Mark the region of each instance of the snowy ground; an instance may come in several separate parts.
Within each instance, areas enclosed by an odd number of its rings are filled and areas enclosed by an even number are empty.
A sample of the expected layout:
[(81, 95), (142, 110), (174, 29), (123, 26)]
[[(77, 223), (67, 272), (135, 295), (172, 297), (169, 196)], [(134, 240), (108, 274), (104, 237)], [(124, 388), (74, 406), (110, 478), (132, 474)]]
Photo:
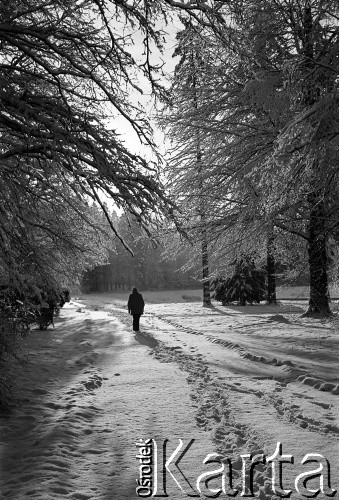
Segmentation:
[[(331, 469), (331, 488), (339, 490), (339, 420), (338, 319), (322, 321), (300, 318), (306, 303), (292, 301), (273, 306), (222, 307), (216, 303), (210, 308), (203, 308), (198, 291), (145, 292), (146, 309), (141, 321), (141, 333), (135, 336), (131, 330), (131, 319), (126, 310), (127, 294), (83, 295), (65, 307), (54, 328), (44, 332), (34, 330), (24, 342), (29, 364), (18, 370), (16, 392), (19, 401), (14, 411), (0, 418), (0, 498), (6, 500), (26, 498), (46, 500), (63, 498), (104, 500), (137, 498), (136, 487), (140, 472), (137, 441), (153, 438), (159, 449), (159, 468), (163, 443), (167, 438), (167, 460), (183, 439), (183, 448), (194, 440), (176, 467), (177, 454), (165, 474), (169, 499), (192, 498), (198, 477), (203, 473), (223, 467), (228, 471), (227, 458), (232, 461), (233, 487), (243, 493), (242, 454), (271, 456), (276, 450), (278, 442), (282, 443), (282, 454), (294, 455), (294, 464), (285, 463), (282, 467), (282, 487), (293, 492), (291, 498), (304, 498), (309, 492), (303, 489), (298, 495), (294, 482), (298, 475), (318, 468), (318, 463), (300, 464), (306, 454), (320, 454), (327, 459)], [(253, 494), (262, 500), (273, 497), (271, 467), (260, 464), (254, 468)], [(204, 457), (213, 452), (221, 453), (221, 464), (203, 464)], [(208, 482), (204, 493), (211, 498), (213, 488), (221, 488), (221, 477)], [(319, 477), (306, 483), (307, 490), (318, 489)], [(162, 474), (158, 470), (158, 495), (163, 493)], [(230, 490), (229, 477), (226, 486)]]

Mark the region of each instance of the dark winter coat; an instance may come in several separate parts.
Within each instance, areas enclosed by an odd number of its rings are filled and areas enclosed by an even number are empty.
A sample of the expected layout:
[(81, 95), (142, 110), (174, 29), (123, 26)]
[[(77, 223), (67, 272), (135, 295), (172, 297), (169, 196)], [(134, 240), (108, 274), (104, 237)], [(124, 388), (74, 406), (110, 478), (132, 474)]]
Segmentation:
[(132, 291), (134, 292), (129, 296), (128, 305), (128, 310), (130, 314), (143, 314), (144, 310), (144, 301), (142, 295), (136, 291)]

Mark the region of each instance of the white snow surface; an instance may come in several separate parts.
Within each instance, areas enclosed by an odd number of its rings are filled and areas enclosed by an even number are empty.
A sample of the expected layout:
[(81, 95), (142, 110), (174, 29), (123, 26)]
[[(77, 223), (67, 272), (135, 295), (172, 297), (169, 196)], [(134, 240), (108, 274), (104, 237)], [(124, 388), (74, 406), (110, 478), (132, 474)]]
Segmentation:
[[(198, 476), (217, 467), (202, 463), (207, 454), (219, 452), (222, 463), (231, 458), (233, 484), (241, 493), (243, 480), (241, 454), (272, 456), (280, 441), (283, 453), (294, 456), (294, 464), (283, 464), (283, 487), (292, 491), (291, 499), (306, 497), (296, 491), (294, 480), (300, 473), (315, 469), (317, 464), (300, 464), (306, 454), (320, 454), (327, 459), (331, 471), (331, 488), (339, 490), (339, 423), (338, 316), (324, 320), (301, 318), (305, 303), (286, 301), (275, 306), (262, 305), (224, 307), (215, 302), (210, 308), (202, 307), (200, 291), (144, 292), (145, 312), (141, 319), (141, 332), (135, 335), (132, 331), (132, 322), (126, 308), (128, 293), (96, 294), (79, 296), (64, 307), (54, 326), (46, 331), (33, 330), (22, 342), (28, 363), (14, 367), (17, 403), (12, 412), (0, 414), (0, 500), (38, 499), (121, 500), (138, 498), (136, 487), (140, 472), (140, 461), (136, 458), (139, 440), (154, 439), (160, 450), (164, 441), (168, 440), (168, 456), (177, 448), (180, 438), (185, 445), (194, 440), (178, 467), (195, 490)], [(263, 500), (277, 497), (272, 490), (272, 468), (261, 464), (254, 469), (254, 496)], [(173, 463), (171, 468), (180, 485), (167, 472), (167, 492), (170, 499), (190, 498), (188, 484)], [(307, 483), (307, 489), (317, 489), (320, 483), (317, 477)], [(210, 481), (210, 489), (220, 487), (221, 478)], [(332, 302), (332, 310), (336, 312), (338, 305)], [(229, 497), (222, 492), (220, 498)]]

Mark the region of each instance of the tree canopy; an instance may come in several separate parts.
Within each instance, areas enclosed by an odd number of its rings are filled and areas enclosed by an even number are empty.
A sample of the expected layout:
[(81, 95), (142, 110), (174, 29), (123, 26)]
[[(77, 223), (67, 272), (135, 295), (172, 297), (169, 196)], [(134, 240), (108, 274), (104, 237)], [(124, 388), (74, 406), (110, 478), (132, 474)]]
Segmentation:
[[(203, 173), (207, 188), (206, 197), (217, 202), (209, 204), (209, 233), (232, 244), (232, 235), (243, 234), (247, 240), (252, 232), (254, 244), (258, 244), (258, 234), (272, 234), (272, 227), (298, 235), (308, 241), (311, 293), (310, 312), (328, 312), (327, 297), (327, 261), (326, 242), (330, 236), (336, 233), (338, 208), (334, 194), (338, 188), (337, 152), (338, 148), (337, 82), (338, 70), (338, 6), (333, 2), (322, 0), (300, 2), (288, 1), (249, 0), (212, 4), (216, 11), (212, 22), (210, 4), (204, 4), (199, 13), (186, 22), (178, 41), (177, 51), (186, 50), (187, 44), (180, 46), (181, 41), (189, 36), (191, 47), (195, 46), (201, 62), (195, 70), (199, 75), (199, 106), (189, 108), (189, 92), (180, 66), (173, 81), (174, 106), (170, 109), (168, 122), (172, 136), (178, 143), (177, 165), (189, 161), (189, 142), (184, 139), (194, 131), (203, 137)], [(180, 185), (186, 197), (194, 191), (184, 186), (194, 185), (194, 169), (185, 172), (181, 169)]]
[[(100, 205), (113, 231), (119, 237), (106, 204), (108, 200), (119, 208), (133, 215), (145, 229), (167, 210), (168, 201), (159, 180), (157, 160), (149, 161), (130, 151), (118, 129), (122, 119), (129, 125), (134, 141), (153, 147), (151, 128), (148, 119), (141, 112), (136, 100), (130, 98), (131, 91), (141, 90), (138, 86), (143, 77), (155, 88), (154, 71), (149, 59), (150, 45), (159, 43), (159, 35), (154, 29), (146, 5), (131, 6), (124, 2), (108, 3), (100, 0), (86, 0), (75, 2), (68, 0), (16, 0), (0, 5), (0, 95), (1, 101), (0, 118), (1, 162), (0, 251), (1, 265), (13, 272), (20, 262), (19, 253), (23, 251), (38, 261), (42, 272), (48, 272), (51, 265), (46, 262), (54, 244), (55, 256), (61, 251), (66, 261), (68, 253), (84, 253), (91, 239), (86, 239), (84, 234), (95, 229), (86, 207), (91, 200)], [(146, 51), (143, 64), (133, 56), (133, 32), (136, 28), (143, 34)]]
[[(247, 230), (257, 232), (266, 226), (297, 233), (309, 242), (314, 258), (323, 252), (326, 237), (337, 232), (336, 176), (337, 142), (338, 7), (328, 0), (297, 2), (292, 1), (177, 2), (173, 0), (128, 3), (124, 1), (84, 0), (75, 3), (68, 0), (17, 0), (0, 6), (1, 150), (1, 184), (3, 201), (22, 197), (29, 210), (29, 218), (16, 206), (8, 223), (8, 206), (2, 205), (2, 261), (10, 270), (9, 257), (15, 254), (20, 232), (35, 234), (37, 230), (56, 242), (56, 225), (70, 217), (94, 228), (84, 206), (92, 199), (100, 206), (116, 236), (120, 236), (104, 201), (111, 199), (121, 210), (131, 214), (147, 231), (159, 215), (172, 213), (160, 180), (156, 154), (151, 162), (129, 148), (118, 130), (122, 120), (130, 127), (132, 139), (153, 148), (151, 123), (131, 93), (148, 91), (161, 92), (157, 72), (159, 64), (152, 63), (152, 51), (163, 43), (159, 22), (172, 12), (180, 12), (185, 20), (184, 30), (179, 36), (177, 51), (181, 58), (170, 97), (177, 111), (172, 116), (172, 133), (182, 140), (170, 167), (181, 165), (181, 176), (187, 200), (204, 199), (204, 225), (216, 242), (223, 238), (226, 226), (236, 238)], [(49, 207), (64, 207), (64, 218), (49, 215)], [(198, 202), (194, 230), (201, 231), (201, 207)], [(67, 239), (63, 236), (58, 243), (65, 253)], [(193, 167), (199, 155), (200, 175)], [(313, 251), (311, 240), (322, 245)], [(18, 195), (22, 185), (27, 187), (26, 193)], [(320, 200), (324, 205), (319, 213)]]

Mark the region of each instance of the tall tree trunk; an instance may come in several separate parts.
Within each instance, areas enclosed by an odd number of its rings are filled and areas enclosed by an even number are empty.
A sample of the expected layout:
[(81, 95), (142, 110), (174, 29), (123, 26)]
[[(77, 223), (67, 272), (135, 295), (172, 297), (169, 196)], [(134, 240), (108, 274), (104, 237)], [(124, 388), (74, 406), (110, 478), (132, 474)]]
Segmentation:
[(327, 264), (325, 225), (326, 220), (325, 203), (323, 199), (322, 193), (316, 192), (309, 196), (308, 200), (310, 204), (309, 237), (308, 251), (309, 255), (310, 287), (310, 295), (309, 306), (305, 316), (328, 316), (332, 313), (329, 307), (328, 287)]
[[(203, 168), (200, 131), (197, 129), (195, 133), (196, 145), (196, 157), (198, 180), (198, 212), (200, 217), (201, 231), (202, 264), (203, 294), (203, 306), (208, 308), (211, 304), (210, 290), (209, 269), (208, 242), (205, 206), (204, 197), (204, 187)], [(194, 104), (194, 108), (198, 110), (198, 71), (195, 54), (192, 53), (193, 68), (194, 72), (192, 82), (192, 86), (194, 90), (193, 96)]]
[(211, 305), (210, 289), (209, 268), (208, 240), (207, 231), (207, 227), (205, 217), (205, 212), (204, 205), (202, 197), (203, 189), (203, 181), (201, 169), (201, 154), (198, 148), (197, 160), (199, 179), (199, 210), (200, 214), (201, 234), (202, 265), (203, 292), (203, 306), (207, 307)]
[(276, 295), (276, 274), (275, 276), (276, 271), (275, 264), (274, 247), (274, 243), (275, 237), (273, 233), (273, 229), (268, 233), (267, 248), (267, 304), (277, 304)]
[(205, 224), (202, 228), (202, 266), (203, 288), (203, 306), (207, 306), (207, 307), (211, 305), (210, 288), (209, 271), (208, 248), (208, 244), (206, 227)]
[[(313, 147), (315, 151), (311, 186), (311, 192), (308, 197), (308, 201), (310, 209), (309, 228), (309, 241), (308, 245), (309, 261), (310, 283), (310, 294), (309, 307), (304, 316), (327, 316), (331, 314), (329, 306), (328, 295), (327, 261), (326, 244), (326, 234), (325, 230), (326, 216), (324, 194), (321, 190), (317, 189), (321, 172), (320, 162), (317, 154), (320, 149), (320, 145), (314, 142)], [(319, 99), (319, 87), (313, 83), (310, 77), (314, 71), (314, 28), (312, 14), (312, 9), (310, 0), (306, 0), (304, 10), (304, 50), (305, 58), (304, 65), (307, 70), (306, 75), (308, 83), (305, 87), (304, 94), (304, 103), (309, 107), (313, 106)]]
[(202, 261), (202, 268), (203, 290), (203, 306), (207, 307), (211, 305), (210, 289), (209, 268), (208, 240), (207, 231), (207, 226), (205, 218), (206, 217), (203, 196), (204, 188), (203, 184), (202, 167), (202, 155), (200, 149), (200, 144), (198, 141), (197, 146), (197, 163), (199, 179), (198, 178), (199, 186), (199, 210), (201, 229), (201, 239)]

